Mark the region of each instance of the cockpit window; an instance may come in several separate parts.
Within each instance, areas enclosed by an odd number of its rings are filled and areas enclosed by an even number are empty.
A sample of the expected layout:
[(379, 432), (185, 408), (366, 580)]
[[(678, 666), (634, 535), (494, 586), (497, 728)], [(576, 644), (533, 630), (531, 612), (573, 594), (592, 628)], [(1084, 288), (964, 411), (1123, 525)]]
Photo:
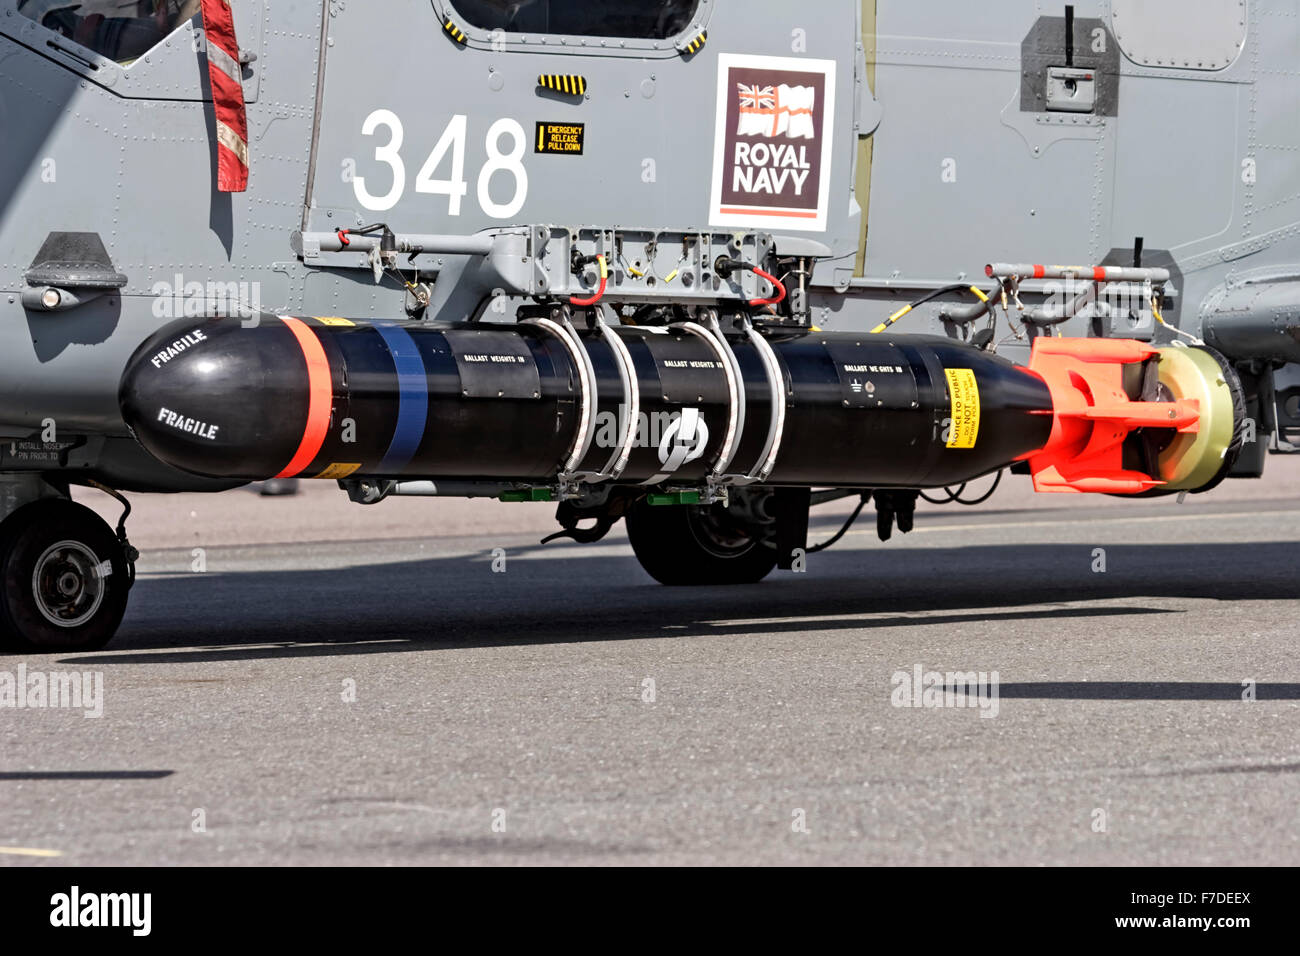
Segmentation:
[(127, 66), (158, 44), (179, 26), (200, 12), (201, 0), (71, 0), (20, 0), (18, 12), (87, 49)]
[(499, 29), (512, 33), (565, 35), (663, 40), (679, 35), (690, 24), (700, 0), (454, 0), (454, 8), (470, 25), (487, 30)]

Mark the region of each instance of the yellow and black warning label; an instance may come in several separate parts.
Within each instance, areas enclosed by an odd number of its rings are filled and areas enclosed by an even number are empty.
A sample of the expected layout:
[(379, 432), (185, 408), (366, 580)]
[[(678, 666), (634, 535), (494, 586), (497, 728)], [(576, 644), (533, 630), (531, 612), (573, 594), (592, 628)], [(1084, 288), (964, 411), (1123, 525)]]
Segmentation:
[(361, 467), (361, 463), (333, 463), (316, 476), (317, 479), (343, 479), (356, 472)]
[(977, 382), (972, 369), (945, 369), (951, 404), (951, 415), (946, 444), (947, 448), (975, 448), (980, 422), (980, 398)]
[(585, 135), (585, 123), (560, 123), (538, 122), (536, 126), (535, 153), (549, 153), (573, 155), (582, 155)]

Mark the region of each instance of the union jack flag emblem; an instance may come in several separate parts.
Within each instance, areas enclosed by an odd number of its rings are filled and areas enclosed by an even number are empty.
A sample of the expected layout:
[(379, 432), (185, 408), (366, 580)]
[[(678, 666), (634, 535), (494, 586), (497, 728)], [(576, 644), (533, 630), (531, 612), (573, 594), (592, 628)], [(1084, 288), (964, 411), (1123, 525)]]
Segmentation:
[(811, 86), (792, 86), (787, 84), (753, 85), (737, 82), (739, 97), (739, 116), (736, 135), (775, 137), (782, 135), (791, 139), (812, 139), (815, 134), (813, 111), (817, 91)]
[(741, 109), (764, 110), (771, 110), (775, 108), (775, 102), (776, 92), (773, 86), (760, 87), (737, 84), (739, 90), (740, 104)]

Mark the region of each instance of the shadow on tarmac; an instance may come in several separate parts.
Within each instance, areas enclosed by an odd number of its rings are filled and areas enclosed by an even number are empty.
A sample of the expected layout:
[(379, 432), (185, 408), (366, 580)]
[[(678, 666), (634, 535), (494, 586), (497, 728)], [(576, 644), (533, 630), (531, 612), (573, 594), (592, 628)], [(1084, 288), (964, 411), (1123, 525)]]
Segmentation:
[[(1107, 546), (1105, 573), (1092, 573), (1092, 548), (1082, 544), (827, 552), (810, 557), (807, 574), (776, 572), (759, 585), (669, 588), (654, 584), (626, 553), (567, 556), (559, 546), (537, 560), (508, 556), (505, 573), (494, 573), (489, 553), (332, 569), (303, 568), (222, 574), (219, 552), (213, 551), (207, 573), (137, 580), (128, 616), (110, 651), (64, 658), (66, 664), (190, 663), (481, 647), (667, 638), (839, 629), (954, 627), (973, 622), (1041, 621), (1044, 637), (1061, 642), (1084, 633), (1093, 638), (1107, 618), (1186, 613), (1176, 609), (1105, 603), (1118, 599), (1288, 600), (1300, 596), (1295, 577), (1298, 544), (1286, 542), (1244, 542), (1227, 544)], [(1005, 684), (1003, 696), (1049, 696), (1085, 699), (1219, 699), (1236, 685), (1083, 684)], [(1290, 684), (1259, 688), (1260, 696), (1295, 695)]]

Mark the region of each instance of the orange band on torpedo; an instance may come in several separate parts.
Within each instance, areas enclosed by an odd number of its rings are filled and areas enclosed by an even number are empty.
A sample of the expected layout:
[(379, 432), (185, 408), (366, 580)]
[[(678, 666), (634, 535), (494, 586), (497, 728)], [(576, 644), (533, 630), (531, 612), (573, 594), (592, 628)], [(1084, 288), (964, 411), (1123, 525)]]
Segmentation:
[(298, 319), (284, 316), (280, 318), (295, 336), (302, 350), (306, 362), (308, 374), (309, 402), (306, 424), (298, 450), (287, 466), (275, 478), (287, 478), (296, 476), (310, 464), (320, 451), (327, 433), (332, 409), (332, 378), (328, 362), (320, 342), (310, 327)]

